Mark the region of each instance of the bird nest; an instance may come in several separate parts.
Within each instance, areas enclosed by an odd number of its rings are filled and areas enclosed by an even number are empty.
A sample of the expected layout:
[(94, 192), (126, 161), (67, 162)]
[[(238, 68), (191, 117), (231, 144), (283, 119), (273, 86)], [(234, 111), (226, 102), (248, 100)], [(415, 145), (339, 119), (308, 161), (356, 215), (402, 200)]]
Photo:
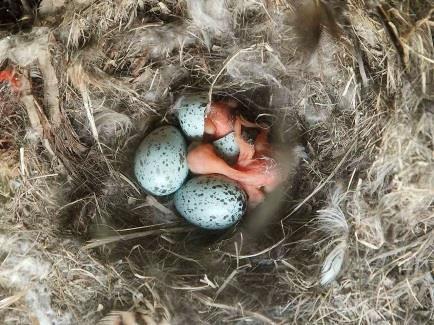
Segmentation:
[[(0, 323), (9, 324), (113, 324), (122, 319), (126, 325), (138, 318), (151, 324), (242, 323), (269, 324), (296, 323), (425, 323), (434, 318), (433, 266), (434, 110), (434, 50), (432, 41), (433, 9), (428, 1), (402, 1), (368, 2), (360, 0), (336, 1), (245, 0), (163, 1), (147, 0), (46, 0), (38, 1), (6, 1), (2, 8), (10, 9), (0, 34), (1, 85), (0, 196)], [(173, 107), (182, 94), (206, 92), (213, 98), (235, 101), (249, 119), (271, 123), (276, 140), (293, 153), (284, 161), (291, 172), (290, 182), (233, 229), (223, 232), (204, 231), (187, 224), (172, 210), (170, 200), (163, 201), (141, 191), (132, 173), (132, 158), (137, 145), (155, 125), (170, 122)]]

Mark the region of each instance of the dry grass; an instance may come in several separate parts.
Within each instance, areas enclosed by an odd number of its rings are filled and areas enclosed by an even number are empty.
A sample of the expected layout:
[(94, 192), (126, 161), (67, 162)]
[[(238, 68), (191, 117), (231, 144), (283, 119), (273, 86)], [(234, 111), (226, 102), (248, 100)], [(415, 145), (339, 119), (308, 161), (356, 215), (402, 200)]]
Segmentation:
[[(429, 1), (388, 1), (384, 3), (348, 0), (345, 6), (334, 0), (318, 7), (302, 1), (276, 0), (211, 1), (95, 0), (46, 0), (33, 29), (10, 35), (8, 31), (1, 31), (0, 56), (4, 68), (14, 68), (22, 83), (19, 93), (3, 82), (0, 89), (0, 323), (11, 324), (111, 324), (123, 317), (125, 322), (137, 317), (150, 324), (221, 323), (296, 324), (424, 324), (434, 320), (434, 189), (434, 84), (433, 9)], [(174, 120), (170, 109), (180, 94), (201, 91), (238, 101), (248, 116), (273, 123), (275, 141), (296, 154), (287, 163), (297, 169), (285, 191), (270, 198), (269, 204), (246, 218), (245, 223), (223, 234), (205, 233), (186, 224), (171, 211), (171, 201), (160, 202), (140, 190), (131, 172), (131, 155), (144, 134), (156, 124)]]

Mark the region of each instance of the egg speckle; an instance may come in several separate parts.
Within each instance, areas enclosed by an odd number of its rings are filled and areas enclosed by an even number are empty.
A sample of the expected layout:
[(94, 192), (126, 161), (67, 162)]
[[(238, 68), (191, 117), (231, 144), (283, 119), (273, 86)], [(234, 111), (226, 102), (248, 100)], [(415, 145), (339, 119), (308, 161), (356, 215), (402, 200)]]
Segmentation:
[(208, 96), (204, 94), (200, 95), (192, 95), (186, 96), (182, 99), (177, 111), (177, 115), (181, 128), (187, 137), (193, 140), (198, 140), (202, 139), (204, 133), (205, 121), (205, 113), (208, 103)]
[(179, 130), (172, 126), (163, 126), (151, 132), (142, 142), (136, 152), (134, 163), (134, 172), (137, 179), (141, 186), (147, 191), (158, 196), (167, 195), (176, 191), (184, 182), (188, 174), (188, 168), (186, 159), (187, 153), (186, 141)]
[(236, 140), (235, 136), (235, 132), (232, 132), (221, 138), (213, 142), (213, 144), (219, 156), (225, 160), (225, 161), (231, 165), (235, 163), (238, 157), (240, 150), (240, 149)]
[(202, 228), (213, 230), (225, 229), (233, 225), (239, 221), (245, 212), (247, 199), (246, 194), (236, 182), (223, 176), (217, 175), (202, 175), (194, 178), (190, 180), (176, 192), (174, 200), (175, 206), (178, 212), (188, 221)]

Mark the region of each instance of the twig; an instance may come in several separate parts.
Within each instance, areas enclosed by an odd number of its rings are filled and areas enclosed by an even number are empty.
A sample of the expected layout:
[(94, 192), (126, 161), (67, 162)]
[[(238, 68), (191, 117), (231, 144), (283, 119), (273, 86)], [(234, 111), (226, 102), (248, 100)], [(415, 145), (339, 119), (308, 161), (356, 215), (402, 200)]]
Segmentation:
[(223, 253), (226, 255), (232, 257), (236, 257), (237, 259), (238, 260), (250, 258), (259, 256), (268, 252), (279, 246), (286, 240), (287, 236), (285, 235), (282, 239), (273, 245), (259, 252), (253, 254), (245, 255), (240, 255), (228, 253)]
[(405, 70), (407, 69), (407, 62), (405, 52), (405, 50), (400, 40), (399, 36), (394, 28), (393, 24), (390, 21), (387, 14), (382, 5), (380, 5), (376, 7), (376, 9), (381, 21), (386, 31), (390, 38), (393, 45), (397, 51), (399, 55), (402, 64)]
[(89, 241), (89, 243), (82, 248), (89, 249), (94, 248), (108, 244), (120, 241), (125, 241), (139, 238), (154, 235), (159, 235), (165, 233), (179, 233), (191, 231), (196, 228), (190, 227), (175, 227), (177, 228), (165, 229), (158, 229), (140, 232), (130, 234), (110, 236), (105, 238), (100, 239), (96, 239)]
[(265, 316), (259, 313), (243, 309), (241, 311), (240, 309), (236, 307), (218, 303), (213, 302), (206, 298), (198, 294), (196, 294), (192, 296), (202, 303), (210, 307), (226, 310), (238, 313), (242, 315), (244, 314), (251, 317), (255, 318), (267, 324), (276, 325), (277, 323)]

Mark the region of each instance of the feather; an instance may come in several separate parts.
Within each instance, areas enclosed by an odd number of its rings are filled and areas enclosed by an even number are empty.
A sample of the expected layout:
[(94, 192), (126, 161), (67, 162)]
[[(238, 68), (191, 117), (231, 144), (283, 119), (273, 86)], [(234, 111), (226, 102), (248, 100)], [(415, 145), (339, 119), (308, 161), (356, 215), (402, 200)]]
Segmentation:
[(330, 237), (338, 237), (347, 238), (349, 231), (349, 226), (346, 219), (345, 215), (340, 206), (340, 204), (346, 196), (340, 192), (340, 189), (336, 189), (331, 196), (329, 205), (324, 209), (318, 211), (317, 220), (319, 224), (319, 228)]
[(324, 261), (321, 270), (320, 280), (320, 284), (324, 286), (329, 284), (335, 280), (341, 270), (344, 261), (346, 249), (347, 246), (345, 241), (340, 241), (334, 248), (327, 256)]
[(226, 0), (203, 0), (199, 1), (195, 0), (187, 0), (187, 7), (194, 24), (202, 30), (210, 31), (213, 34), (220, 35), (230, 30), (230, 14), (226, 5)]
[[(345, 255), (347, 248), (347, 241), (349, 234), (349, 226), (344, 213), (341, 207), (341, 205), (345, 198), (347, 193), (342, 193), (340, 187), (337, 187), (332, 193), (330, 197), (330, 203), (326, 208), (318, 211), (317, 220), (321, 231), (325, 233), (328, 238), (333, 238), (332, 244), (337, 242), (335, 247), (331, 250), (325, 259), (322, 266), (320, 278), (320, 284), (324, 286), (335, 280), (341, 269), (343, 264)], [(327, 247), (331, 247), (328, 244)]]

